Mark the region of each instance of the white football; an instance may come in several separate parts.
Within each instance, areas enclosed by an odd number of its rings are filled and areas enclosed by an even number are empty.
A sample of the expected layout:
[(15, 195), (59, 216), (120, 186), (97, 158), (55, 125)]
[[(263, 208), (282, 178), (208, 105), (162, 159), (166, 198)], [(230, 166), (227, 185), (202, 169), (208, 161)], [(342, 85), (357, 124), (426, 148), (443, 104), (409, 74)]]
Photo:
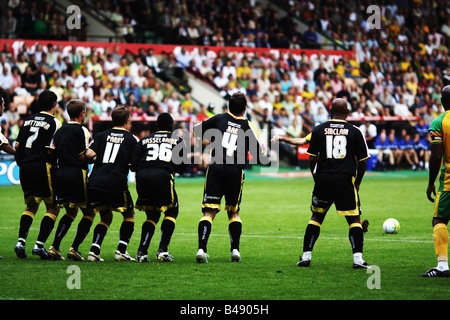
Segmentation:
[(399, 221), (393, 218), (388, 218), (383, 224), (383, 231), (387, 234), (394, 234), (399, 232), (400, 226)]

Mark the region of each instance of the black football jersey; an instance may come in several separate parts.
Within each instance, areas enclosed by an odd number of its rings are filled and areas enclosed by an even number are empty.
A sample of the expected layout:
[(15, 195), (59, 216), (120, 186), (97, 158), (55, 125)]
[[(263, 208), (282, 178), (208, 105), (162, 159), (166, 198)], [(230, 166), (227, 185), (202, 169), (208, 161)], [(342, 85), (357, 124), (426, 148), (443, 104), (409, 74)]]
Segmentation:
[(307, 153), (318, 157), (317, 165), (314, 172), (317, 174), (324, 172), (333, 173), (337, 172), (349, 174), (355, 177), (358, 162), (370, 157), (369, 151), (364, 137), (361, 131), (355, 126), (343, 120), (331, 120), (315, 127), (312, 132), (310, 144)]
[(132, 160), (133, 155), (138, 139), (130, 132), (124, 129), (118, 128), (113, 128), (96, 134), (90, 147), (96, 154), (96, 159), (91, 173), (88, 180), (88, 187), (106, 192), (120, 192), (126, 189), (129, 170)]
[(16, 159), (19, 166), (23, 163), (37, 161), (52, 162), (52, 160), (48, 154), (47, 149), (54, 149), (53, 138), (55, 133), (61, 126), (61, 122), (52, 115), (46, 112), (40, 112), (27, 118), (20, 129), (16, 142), (18, 143)]
[(199, 124), (194, 129), (194, 135), (203, 137), (201, 139), (211, 141), (211, 163), (222, 164), (228, 164), (243, 168), (249, 163), (249, 152), (253, 158), (252, 163), (258, 163), (264, 158), (263, 162), (269, 160), (265, 158), (265, 147), (254, 124), (247, 119), (242, 117), (237, 117), (229, 113), (223, 113), (214, 116)]
[[(186, 146), (182, 138), (167, 131), (158, 131), (143, 138), (139, 141), (134, 155), (133, 166), (137, 170), (147, 168), (163, 168), (167, 170), (171, 173), (176, 172), (181, 174), (184, 173), (186, 164), (182, 157), (182, 152), (187, 149), (184, 147)], [(174, 147), (182, 143), (181, 147), (176, 148)]]
[(90, 143), (90, 134), (88, 129), (76, 122), (68, 122), (61, 127), (56, 133), (54, 137), (54, 142), (58, 166), (70, 166), (79, 167), (84, 169), (88, 169), (87, 164), (81, 160), (80, 156), (86, 151)]

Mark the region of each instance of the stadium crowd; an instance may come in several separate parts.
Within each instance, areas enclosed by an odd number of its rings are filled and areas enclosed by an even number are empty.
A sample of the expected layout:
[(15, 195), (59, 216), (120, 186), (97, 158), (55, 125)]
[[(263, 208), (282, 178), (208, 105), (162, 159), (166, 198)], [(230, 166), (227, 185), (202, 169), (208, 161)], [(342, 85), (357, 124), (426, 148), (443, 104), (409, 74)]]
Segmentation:
[[(348, 1), (342, 6), (335, 1), (280, 1), (288, 11), (287, 17), (278, 18), (279, 11), (269, 2), (265, 8), (257, 1), (226, 1), (220, 6), (214, 5), (215, 1), (162, 1), (148, 2), (148, 9), (137, 13), (130, 3), (117, 6), (117, 12), (137, 29), (147, 27), (142, 15), (154, 15), (160, 29), (171, 41), (185, 45), (179, 52), (170, 52), (158, 60), (152, 49), (141, 49), (138, 54), (94, 51), (84, 56), (75, 46), (70, 54), (63, 55), (60, 47), (42, 43), (33, 50), (24, 45), (17, 55), (6, 43), (0, 50), (0, 88), (5, 94), (8, 109), (1, 120), (4, 134), (12, 142), (25, 115), (35, 112), (35, 98), (45, 87), (57, 93), (60, 107), (57, 116), (63, 121), (68, 120), (63, 108), (69, 99), (77, 97), (86, 101), (90, 116), (107, 115), (117, 103), (127, 105), (134, 115), (156, 115), (162, 112), (169, 112), (175, 116), (190, 116), (200, 121), (210, 116), (212, 110), (205, 106), (195, 107), (186, 80), (187, 72), (208, 83), (226, 98), (236, 91), (245, 92), (249, 105), (248, 117), (262, 128), (273, 128), (273, 134), (304, 138), (315, 125), (329, 119), (328, 111), (332, 100), (338, 96), (347, 99), (352, 117), (382, 116), (421, 117), (422, 121), (391, 122), (387, 121), (354, 122), (364, 130), (370, 149), (393, 149), (380, 146), (379, 141), (394, 134), (398, 143), (394, 157), (383, 151), (378, 168), (385, 169), (403, 167), (426, 168), (428, 143), (424, 128), (443, 111), (440, 107), (441, 90), (450, 80), (448, 45), (450, 41), (450, 13), (445, 1), (386, 1), (381, 6), (381, 29), (368, 29), (365, 9), (368, 5), (367, 1)], [(252, 48), (317, 49), (317, 32), (323, 33), (352, 51), (337, 60), (326, 54), (308, 56), (304, 51), (297, 55), (288, 50), (279, 56), (269, 51), (253, 51)], [(16, 6), (4, 11), (20, 26), (18, 9), (25, 5), (29, 15), (35, 8), (35, 2), (20, 1)], [(19, 112), (13, 102), (15, 96), (29, 98), (28, 110)], [(311, 24), (310, 30), (301, 34), (292, 20), (297, 16)], [(249, 47), (238, 52), (222, 47), (213, 58), (208, 54), (208, 46)], [(419, 134), (421, 149), (417, 148), (418, 159), (408, 151)], [(9, 34), (9, 19), (3, 19), (0, 34)], [(112, 8), (113, 1), (100, 1), (101, 8)], [(294, 160), (296, 149), (284, 148)], [(45, 18), (54, 17), (50, 8), (46, 8)], [(189, 51), (187, 45), (197, 45), (199, 50)], [(114, 20), (112, 11), (108, 9), (110, 19)], [(47, 27), (54, 25), (47, 19)], [(35, 31), (36, 38), (43, 36)], [(405, 146), (399, 142), (406, 139)]]

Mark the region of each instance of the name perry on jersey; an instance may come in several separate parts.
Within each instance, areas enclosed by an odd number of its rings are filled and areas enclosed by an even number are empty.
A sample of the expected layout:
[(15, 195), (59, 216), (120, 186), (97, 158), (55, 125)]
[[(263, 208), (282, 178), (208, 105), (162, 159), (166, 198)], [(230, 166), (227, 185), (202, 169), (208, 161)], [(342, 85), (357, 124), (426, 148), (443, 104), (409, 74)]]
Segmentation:
[(117, 144), (121, 144), (125, 138), (124, 138), (122, 133), (119, 134), (115, 133), (111, 133), (111, 134), (107, 136), (107, 142), (115, 143)]

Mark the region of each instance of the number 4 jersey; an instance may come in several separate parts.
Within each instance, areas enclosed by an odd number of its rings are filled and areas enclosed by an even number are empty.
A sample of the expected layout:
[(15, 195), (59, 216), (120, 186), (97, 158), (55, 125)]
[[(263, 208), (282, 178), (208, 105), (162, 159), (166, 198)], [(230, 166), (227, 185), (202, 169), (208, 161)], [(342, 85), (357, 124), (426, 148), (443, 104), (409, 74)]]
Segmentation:
[(229, 164), (244, 169), (249, 162), (249, 153), (253, 156), (252, 163), (261, 163), (266, 164), (270, 161), (265, 157), (266, 150), (257, 130), (253, 123), (243, 117), (237, 117), (229, 113), (223, 113), (214, 116), (198, 125), (194, 129), (194, 134), (201, 137), (205, 140), (211, 141), (211, 163), (222, 164)]
[(132, 160), (133, 153), (138, 140), (133, 134), (125, 129), (119, 128), (113, 128), (96, 134), (90, 149), (96, 153), (96, 158), (92, 172), (89, 177), (88, 182), (88, 188), (107, 192), (119, 192), (126, 190), (129, 170)]
[(356, 177), (357, 163), (370, 157), (369, 151), (364, 137), (361, 131), (355, 126), (343, 120), (337, 120), (335, 119), (321, 124), (315, 127), (312, 132), (310, 144), (307, 153), (313, 156), (318, 156), (318, 161), (315, 170), (315, 174), (326, 172), (331, 173), (345, 173)]

